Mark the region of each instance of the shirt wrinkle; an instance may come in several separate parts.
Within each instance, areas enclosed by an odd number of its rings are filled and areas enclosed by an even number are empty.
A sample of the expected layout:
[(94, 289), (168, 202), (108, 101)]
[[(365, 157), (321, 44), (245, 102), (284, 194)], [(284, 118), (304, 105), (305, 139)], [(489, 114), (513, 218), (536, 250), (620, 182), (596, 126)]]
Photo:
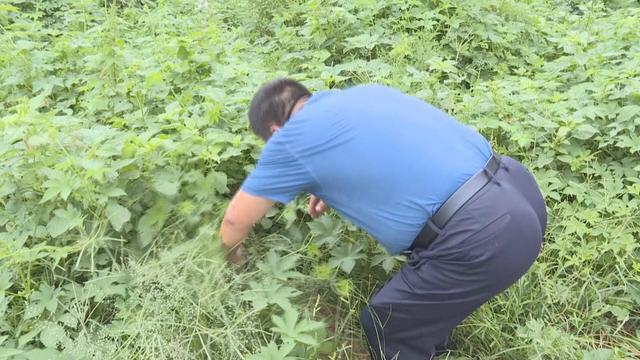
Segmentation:
[(315, 183), (316, 186), (320, 188), (321, 191), (323, 185), (319, 182), (318, 182), (317, 178), (311, 169), (302, 162), (297, 155), (293, 152), (291, 150), (286, 142), (284, 142), (284, 146), (287, 151), (294, 159), (299, 164), (307, 171)]

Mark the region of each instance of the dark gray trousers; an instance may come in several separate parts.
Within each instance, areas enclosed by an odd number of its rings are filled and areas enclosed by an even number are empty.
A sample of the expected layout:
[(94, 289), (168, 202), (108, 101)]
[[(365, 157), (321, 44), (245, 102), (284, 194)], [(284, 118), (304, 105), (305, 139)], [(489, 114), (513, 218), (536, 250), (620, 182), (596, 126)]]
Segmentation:
[(428, 248), (415, 250), (410, 256), (406, 265), (372, 296), (369, 303), (361, 312), (361, 323), (366, 334), (373, 360), (418, 360), (433, 359), (439, 345), (445, 341), (455, 327), (472, 312), (488, 300), (508, 287), (525, 274), (539, 253), (547, 223), (545, 202), (531, 173), (516, 160), (503, 155), (502, 165), (495, 173), (492, 180), (458, 211)]

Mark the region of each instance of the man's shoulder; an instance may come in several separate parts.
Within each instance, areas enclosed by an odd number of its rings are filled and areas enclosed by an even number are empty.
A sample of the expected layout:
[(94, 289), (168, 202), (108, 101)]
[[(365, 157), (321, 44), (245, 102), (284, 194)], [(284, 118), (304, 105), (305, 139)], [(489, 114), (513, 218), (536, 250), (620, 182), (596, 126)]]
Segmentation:
[(386, 85), (373, 83), (367, 84), (362, 84), (351, 87), (344, 90), (341, 92), (346, 96), (352, 95), (367, 94), (378, 94), (376, 93), (384, 94), (388, 94), (392, 93), (402, 95), (406, 95), (398, 89)]
[(334, 89), (319, 91), (313, 94), (308, 101), (309, 105), (323, 103), (328, 101), (333, 102), (348, 99), (352, 97), (366, 96), (370, 96), (373, 94), (385, 94), (408, 95), (396, 88), (380, 84), (372, 83), (362, 84), (356, 85), (342, 89)]

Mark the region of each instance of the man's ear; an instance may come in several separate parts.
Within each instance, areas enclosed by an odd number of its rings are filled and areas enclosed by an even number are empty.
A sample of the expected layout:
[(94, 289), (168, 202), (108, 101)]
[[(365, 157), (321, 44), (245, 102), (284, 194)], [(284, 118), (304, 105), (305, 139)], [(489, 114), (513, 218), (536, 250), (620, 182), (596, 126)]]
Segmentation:
[(272, 135), (283, 127), (275, 123), (272, 123), (269, 128), (271, 133)]

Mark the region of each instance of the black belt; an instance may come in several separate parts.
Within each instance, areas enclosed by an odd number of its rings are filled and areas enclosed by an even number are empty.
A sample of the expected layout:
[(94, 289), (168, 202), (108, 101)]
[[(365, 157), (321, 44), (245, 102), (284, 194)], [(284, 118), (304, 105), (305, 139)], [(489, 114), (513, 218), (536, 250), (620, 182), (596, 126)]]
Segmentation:
[(500, 159), (500, 155), (494, 152), (492, 156), (487, 162), (483, 169), (476, 173), (450, 196), (427, 222), (410, 247), (405, 253), (411, 252), (414, 248), (427, 248), (445, 226), (456, 213), (466, 203), (489, 182), (495, 173), (499, 168), (501, 163)]

